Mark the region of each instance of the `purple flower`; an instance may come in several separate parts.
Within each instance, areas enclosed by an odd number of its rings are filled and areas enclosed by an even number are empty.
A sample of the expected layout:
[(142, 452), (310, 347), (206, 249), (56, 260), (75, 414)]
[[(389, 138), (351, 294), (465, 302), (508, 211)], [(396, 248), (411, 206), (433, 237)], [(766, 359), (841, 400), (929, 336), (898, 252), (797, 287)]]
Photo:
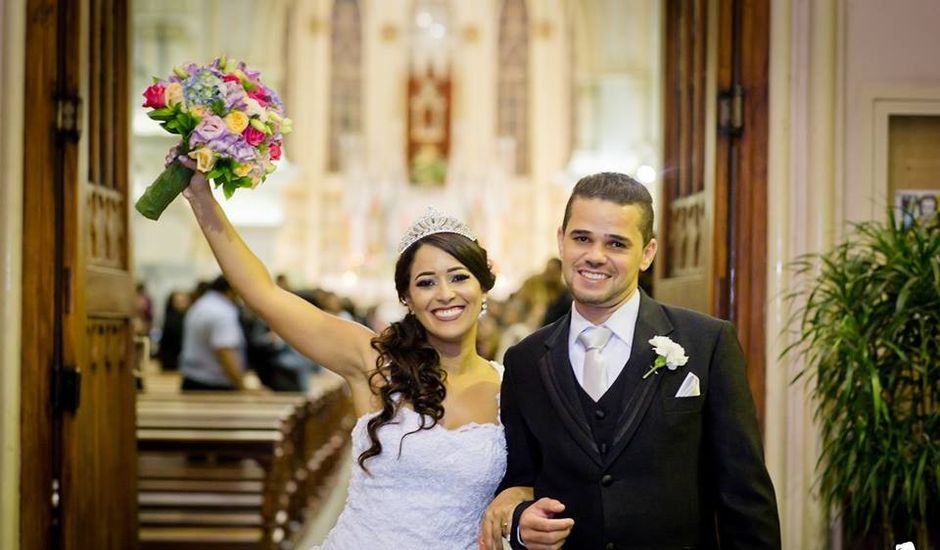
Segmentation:
[(193, 137), (198, 136), (198, 141), (204, 143), (217, 138), (227, 132), (227, 127), (223, 119), (215, 115), (208, 115), (196, 126), (193, 132)]
[(270, 104), (274, 105), (276, 110), (283, 114), (284, 111), (284, 105), (280, 97), (270, 88), (266, 88), (270, 100)]
[(239, 62), (238, 67), (249, 79), (254, 81), (258, 81), (260, 77), (260, 71), (249, 69), (244, 62)]
[(247, 95), (243, 87), (240, 83), (232, 82), (223, 82), (219, 87), (226, 110), (230, 111), (234, 109), (244, 110), (245, 106), (244, 101)]
[(225, 133), (211, 140), (205, 140), (198, 137), (194, 134), (190, 141), (190, 146), (194, 148), (198, 145), (202, 144), (216, 152), (223, 158), (230, 158), (235, 160), (240, 163), (249, 163), (254, 161), (258, 157), (257, 149), (249, 145), (241, 135), (237, 135), (230, 133)]

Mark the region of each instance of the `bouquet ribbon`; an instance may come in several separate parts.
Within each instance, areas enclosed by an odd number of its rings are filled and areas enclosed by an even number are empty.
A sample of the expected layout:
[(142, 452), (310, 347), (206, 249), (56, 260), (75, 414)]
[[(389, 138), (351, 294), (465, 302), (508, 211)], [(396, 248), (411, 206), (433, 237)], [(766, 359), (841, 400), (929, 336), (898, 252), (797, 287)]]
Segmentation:
[(194, 171), (182, 164), (178, 159), (174, 159), (156, 179), (153, 183), (148, 186), (144, 193), (135, 203), (135, 209), (144, 216), (149, 219), (156, 221), (172, 201), (185, 190), (189, 183)]

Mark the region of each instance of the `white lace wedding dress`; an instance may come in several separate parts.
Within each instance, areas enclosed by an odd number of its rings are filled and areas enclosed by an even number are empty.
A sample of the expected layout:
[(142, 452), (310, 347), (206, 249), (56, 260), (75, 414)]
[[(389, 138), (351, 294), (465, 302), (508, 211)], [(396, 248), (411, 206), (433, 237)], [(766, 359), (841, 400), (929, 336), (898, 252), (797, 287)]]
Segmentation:
[[(469, 424), (451, 431), (439, 424), (428, 430), (420, 430), (402, 439), (402, 435), (417, 429), (421, 415), (403, 406), (394, 422), (382, 426), (378, 433), (383, 449), (381, 454), (366, 461), (367, 473), (357, 464), (358, 456), (370, 446), (366, 424), (377, 412), (359, 418), (352, 431), (352, 469), (346, 506), (322, 546), (310, 550), (476, 550), (482, 514), (490, 502), (506, 468), (506, 446), (503, 428), (497, 424)], [(502, 374), (502, 367), (494, 363), (494, 367)]]

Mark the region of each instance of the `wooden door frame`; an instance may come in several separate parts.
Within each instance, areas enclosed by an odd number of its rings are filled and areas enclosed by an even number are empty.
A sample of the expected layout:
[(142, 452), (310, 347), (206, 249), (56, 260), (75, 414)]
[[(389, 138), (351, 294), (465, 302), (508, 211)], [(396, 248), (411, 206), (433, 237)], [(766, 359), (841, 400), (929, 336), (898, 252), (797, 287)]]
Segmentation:
[(67, 91), (62, 78), (65, 66), (80, 66), (79, 29), (82, 2), (58, 2), (54, 0), (26, 0), (26, 59), (30, 60), (25, 69), (25, 97), (30, 98), (29, 121), (24, 130), (24, 163), (23, 224), (22, 299), (20, 460), (22, 465), (20, 475), (20, 549), (25, 550), (58, 548), (54, 526), (60, 522), (53, 509), (53, 480), (58, 477), (55, 457), (59, 443), (56, 415), (53, 410), (53, 372), (70, 359), (63, 356), (65, 333), (57, 319), (68, 306), (69, 297), (58, 278), (62, 276), (66, 250), (74, 248), (74, 231), (68, 231), (67, 208), (67, 198), (65, 152), (68, 145), (57, 130), (57, 97)]
[(730, 107), (734, 111), (734, 85), (740, 86), (741, 108), (741, 128), (719, 132), (716, 144), (716, 175), (713, 279), (718, 282), (712, 309), (715, 315), (730, 320), (737, 329), (747, 362), (747, 377), (755, 402), (760, 427), (763, 433), (766, 400), (767, 228), (767, 166), (769, 137), (768, 114), (770, 0), (718, 0), (717, 88), (732, 97)]
[[(767, 198), (769, 38), (769, 0), (696, 0), (696, 4), (675, 0), (664, 5), (664, 128), (663, 199), (660, 206), (660, 256), (654, 288), (655, 296), (732, 321), (737, 329), (746, 360), (748, 381), (763, 432), (766, 402), (765, 387), (766, 372)], [(702, 44), (690, 42), (693, 31), (702, 32), (701, 21), (681, 12), (695, 9), (700, 1), (709, 15), (703, 40), (707, 46), (703, 75)], [(675, 251), (669, 248), (690, 242), (703, 249), (705, 258), (694, 255), (692, 263), (683, 250), (678, 269), (671, 268)], [(689, 212), (703, 202), (706, 206), (705, 221), (677, 223), (678, 233), (674, 233), (672, 218)], [(704, 243), (686, 233), (689, 225), (698, 226)], [(704, 116), (697, 102), (706, 105)]]
[(52, 161), (58, 151), (55, 141), (55, 105), (53, 100), (57, 77), (58, 49), (58, 13), (56, 0), (27, 0), (27, 18), (25, 58), (31, 60), (25, 71), (25, 95), (33, 100), (29, 124), (25, 126), (24, 143), (30, 144), (24, 154), (24, 165), (31, 168), (24, 172), (24, 179), (23, 216), (24, 230), (22, 271), (23, 289), (22, 316), (21, 418), (21, 463), (30, 465), (20, 469), (20, 534), (21, 550), (36, 550), (51, 548), (52, 512), (50, 505), (53, 470), (51, 447), (53, 439), (50, 381), (55, 318), (55, 255), (56, 243), (54, 222), (48, 213), (56, 211), (57, 183)]
[(23, 228), (22, 223), (23, 197), (24, 113), (25, 29), (26, 25), (25, 2), (3, 2), (0, 8), (0, 22), (3, 41), (0, 45), (0, 108), (4, 114), (0, 119), (0, 165), (4, 166), (0, 180), (0, 288), (4, 289), (0, 296), (0, 407), (0, 548), (19, 549), (19, 511), (20, 431), (21, 305), (22, 301), (21, 278)]

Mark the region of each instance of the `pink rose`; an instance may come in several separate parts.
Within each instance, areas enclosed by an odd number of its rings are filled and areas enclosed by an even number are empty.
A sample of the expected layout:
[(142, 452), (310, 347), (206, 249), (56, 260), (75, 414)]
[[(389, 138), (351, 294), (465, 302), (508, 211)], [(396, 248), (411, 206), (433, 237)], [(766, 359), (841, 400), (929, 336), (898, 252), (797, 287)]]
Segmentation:
[(257, 101), (260, 107), (265, 108), (268, 103), (267, 99), (268, 97), (265, 91), (261, 86), (257, 86), (254, 90), (248, 92), (248, 96)]
[(282, 152), (281, 151), (281, 147), (279, 143), (275, 142), (270, 144), (269, 149), (270, 156), (271, 160), (280, 160)]
[(252, 146), (256, 146), (260, 144), (265, 138), (265, 134), (259, 130), (250, 125), (244, 130), (243, 135), (247, 143)]
[(153, 108), (158, 109), (166, 107), (165, 92), (165, 86), (158, 83), (150, 86), (143, 92), (146, 101), (142, 106), (146, 108)]
[(221, 78), (225, 82), (230, 82), (241, 83), (241, 81), (239, 77), (233, 74), (226, 74)]

